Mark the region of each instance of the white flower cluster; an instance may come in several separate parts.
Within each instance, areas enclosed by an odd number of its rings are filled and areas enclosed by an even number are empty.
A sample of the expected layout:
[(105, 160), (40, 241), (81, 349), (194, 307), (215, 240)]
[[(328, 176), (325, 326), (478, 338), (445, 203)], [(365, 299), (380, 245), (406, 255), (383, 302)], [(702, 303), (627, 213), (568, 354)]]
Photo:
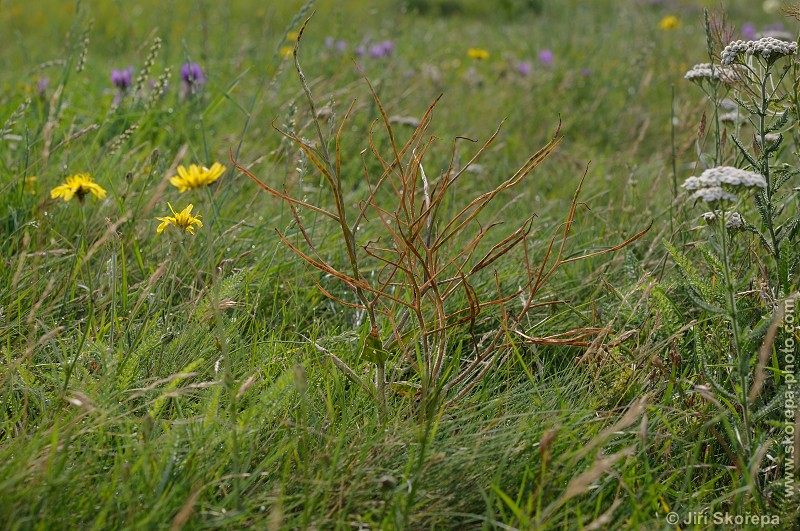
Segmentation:
[(719, 81), (726, 83), (730, 83), (737, 79), (737, 71), (732, 67), (740, 65), (733, 65), (730, 67), (725, 67), (714, 65), (710, 63), (700, 63), (695, 65), (685, 74), (684, 79), (698, 83), (707, 80), (714, 82)]
[(758, 55), (770, 62), (784, 56), (793, 55), (797, 50), (797, 43), (784, 41), (771, 37), (765, 37), (754, 41), (748, 41), (736, 40), (727, 45), (722, 52), (721, 57), (721, 61), (722, 65), (730, 65), (734, 63), (738, 57), (742, 54), (749, 56)]
[[(768, 146), (775, 143), (776, 142), (780, 139), (781, 139), (781, 135), (777, 133), (768, 133), (765, 135), (765, 139), (767, 146)], [(756, 136), (756, 141), (760, 146), (761, 142), (761, 141), (760, 137)]]
[(699, 177), (693, 176), (686, 179), (681, 186), (688, 191), (695, 191), (690, 198), (710, 203), (726, 200), (736, 201), (737, 197), (734, 193), (728, 192), (726, 188), (736, 189), (741, 187), (748, 188), (766, 188), (766, 180), (760, 174), (728, 166), (721, 166), (705, 170)]
[(741, 123), (745, 123), (746, 119), (740, 112), (736, 111), (731, 111), (719, 115), (720, 122), (725, 123), (729, 123), (735, 125)]
[[(737, 102), (730, 99), (726, 98), (720, 101), (720, 109), (725, 112), (719, 115), (719, 120), (724, 123), (730, 123), (735, 125), (747, 121)], [(741, 65), (732, 65), (730, 68), (737, 66), (741, 67)]]
[[(744, 227), (744, 221), (741, 215), (737, 212), (726, 213), (725, 228), (730, 231), (734, 232), (739, 231)], [(702, 219), (709, 225), (713, 225), (716, 224), (718, 218), (724, 214), (719, 210), (706, 212), (702, 215)]]
[(725, 228), (730, 231), (737, 231), (741, 230), (744, 226), (744, 221), (741, 215), (737, 212), (732, 212), (729, 218), (725, 221)]
[(754, 187), (766, 188), (766, 182), (764, 177), (757, 173), (728, 166), (721, 166), (707, 169), (698, 177), (688, 177), (682, 186), (689, 191), (701, 188), (727, 185), (733, 187), (743, 186), (746, 187)]
[(734, 202), (739, 198), (734, 194), (726, 191), (718, 186), (713, 187), (699, 188), (691, 197), (692, 199), (701, 200), (707, 203), (713, 203), (723, 201), (729, 201)]

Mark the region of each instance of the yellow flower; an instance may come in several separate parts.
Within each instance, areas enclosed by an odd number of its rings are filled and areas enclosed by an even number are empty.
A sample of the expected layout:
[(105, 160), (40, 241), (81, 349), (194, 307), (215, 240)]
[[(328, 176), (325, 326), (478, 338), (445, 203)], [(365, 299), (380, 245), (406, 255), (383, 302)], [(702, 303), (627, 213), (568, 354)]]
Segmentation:
[(76, 195), (80, 201), (90, 192), (99, 199), (105, 199), (107, 191), (94, 182), (87, 172), (70, 176), (66, 177), (66, 183), (55, 187), (51, 191), (51, 198), (56, 198), (60, 197), (69, 202)]
[(286, 40), (290, 42), (294, 42), (298, 40), (299, 34), (300, 33), (292, 31), (287, 33)]
[(677, 28), (680, 26), (680, 22), (678, 18), (674, 16), (670, 15), (664, 17), (659, 23), (659, 28), (663, 30), (672, 30)]
[(32, 194), (36, 194), (37, 182), (37, 176), (28, 176), (23, 179), (23, 191), (28, 192)]
[(467, 51), (467, 56), (473, 59), (484, 60), (488, 59), (490, 55), (488, 51), (483, 49), (473, 48), (469, 48)]
[(181, 192), (211, 184), (217, 180), (227, 169), (216, 161), (211, 168), (201, 167), (192, 163), (187, 170), (183, 165), (177, 167), (178, 175), (170, 178), (169, 181)]
[(157, 228), (157, 233), (162, 233), (168, 225), (173, 225), (187, 232), (192, 235), (194, 235), (194, 225), (197, 225), (197, 228), (202, 228), (202, 223), (200, 220), (201, 215), (194, 216), (190, 215), (193, 208), (193, 204), (189, 204), (185, 209), (180, 212), (176, 213), (169, 202), (168, 205), (173, 215), (165, 217), (155, 218), (162, 222)]
[(280, 49), (279, 53), (282, 58), (289, 58), (293, 56), (294, 48), (289, 46), (285, 46)]

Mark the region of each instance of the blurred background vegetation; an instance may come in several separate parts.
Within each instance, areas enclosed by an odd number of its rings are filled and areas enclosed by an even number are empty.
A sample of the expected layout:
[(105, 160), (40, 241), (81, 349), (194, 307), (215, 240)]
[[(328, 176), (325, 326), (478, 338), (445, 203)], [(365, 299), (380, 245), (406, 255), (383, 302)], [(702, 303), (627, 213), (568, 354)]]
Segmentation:
[[(694, 392), (699, 362), (684, 326), (690, 319), (713, 320), (667, 298), (676, 276), (661, 240), (694, 244), (696, 219), (672, 212), (673, 159), (679, 180), (696, 171), (698, 130), (708, 105), (683, 75), (693, 64), (708, 61), (702, 10), (721, 7), (715, 0), (435, 0), (319, 1), (309, 10), (306, 1), (0, 0), (0, 118), (10, 131), (0, 142), (0, 338), (3, 414), (0, 435), (0, 522), (4, 528), (299, 527), (634, 529), (663, 526), (668, 510), (777, 511), (776, 466), (760, 477), (759, 490), (743, 479), (719, 430), (721, 414), (714, 399)], [(548, 336), (578, 326), (615, 327), (622, 340), (589, 357), (583, 347), (522, 345), (464, 401), (421, 426), (409, 398), (393, 396), (394, 417), (379, 421), (372, 402), (318, 352), (321, 344), (368, 374), (369, 365), (358, 361), (357, 312), (332, 304), (317, 288), (318, 281), (341, 296), (349, 290), (305, 267), (277, 239), (273, 229), (292, 230), (291, 212), (232, 169), (211, 188), (182, 195), (165, 185), (177, 164), (229, 162), (230, 153), (262, 180), (310, 199), (322, 197), (321, 178), (273, 126), (312, 137), (311, 117), (286, 48), (312, 11), (298, 54), (330, 133), (355, 99), (354, 115), (344, 133), (343, 175), (353, 204), (366, 190), (362, 170), (381, 166), (361, 157), (378, 111), (355, 64), (371, 79), (401, 138), (440, 94), (430, 131), (436, 138), (424, 166), (430, 177), (445, 171), (456, 136), (484, 142), (502, 122), (501, 135), (459, 186), (447, 208), (500, 184), (559, 130), (565, 140), (518, 191), (478, 218), (482, 224), (536, 216), (529, 244), (539, 258), (563, 220), (582, 174), (588, 174), (567, 251), (570, 256), (607, 248), (654, 223), (648, 235), (620, 252), (564, 267), (540, 295), (559, 304), (536, 309), (529, 322), (532, 333)], [(162, 40), (148, 79), (169, 75), (165, 96), (147, 104), (120, 96), (110, 80), (111, 69), (142, 71), (155, 37)], [(736, 36), (746, 22), (761, 29), (778, 23), (796, 34), (798, 24), (758, 0), (722, 1)], [(89, 172), (110, 192), (107, 201), (63, 204), (49, 199), (50, 189), (77, 172)], [(156, 216), (167, 215), (167, 200), (178, 210), (193, 201), (205, 224), (193, 240), (155, 236)], [(196, 98), (181, 95), (180, 68), (185, 62), (200, 63), (208, 81)], [(346, 259), (333, 229), (315, 225), (320, 253), (335, 264)], [(497, 284), (513, 287), (519, 282), (522, 256), (498, 266)], [(369, 45), (391, 40), (393, 53), (372, 58)], [(465, 141), (457, 154), (463, 163), (478, 147)], [(798, 513), (793, 504), (780, 509), (789, 526)], [(488, 52), (485, 61), (468, 57), (470, 47)], [(672, 30), (659, 27), (668, 15), (679, 21)], [(222, 313), (211, 307), (222, 299), (232, 304)], [(711, 345), (722, 364), (725, 346)], [(477, 288), (491, 293), (494, 277)]]

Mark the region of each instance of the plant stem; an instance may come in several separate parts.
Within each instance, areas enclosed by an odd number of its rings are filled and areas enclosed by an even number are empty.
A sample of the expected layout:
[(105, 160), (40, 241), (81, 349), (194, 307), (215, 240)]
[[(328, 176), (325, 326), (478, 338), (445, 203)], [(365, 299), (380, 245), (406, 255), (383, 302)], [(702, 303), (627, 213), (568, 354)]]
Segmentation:
[[(334, 164), (331, 159), (319, 120), (314, 98), (299, 62), (298, 55), (299, 44), (306, 26), (310, 20), (310, 16), (301, 27), (293, 53), (295, 68), (306, 98), (319, 141), (320, 155), (330, 177), (328, 182), (332, 189), (338, 218), (348, 257), (353, 273), (353, 278), (359, 281), (364, 280), (360, 272), (355, 235), (355, 230), (351, 230), (347, 222), (345, 203), (342, 189), (338, 163)], [(377, 363), (375, 385), (376, 397), (382, 417), (386, 410), (385, 387), (385, 366), (381, 363)], [(359, 286), (355, 286), (356, 295), (360, 303), (365, 307), (372, 330), (379, 330), (377, 316), (373, 306), (367, 297), (364, 289)], [(337, 143), (337, 158), (339, 147)], [(320, 170), (324, 168), (317, 166)]]
[(387, 411), (385, 388), (385, 362), (380, 362), (376, 364), (375, 384), (376, 390), (376, 399), (378, 403), (380, 415), (382, 419), (385, 419)]
[(766, 183), (765, 195), (766, 197), (766, 203), (765, 207), (766, 215), (765, 223), (769, 232), (772, 245), (772, 254), (774, 258), (776, 266), (776, 271), (777, 285), (781, 285), (780, 264), (780, 248), (777, 239), (774, 227), (773, 213), (772, 186), (770, 178), (770, 172), (769, 155), (767, 151), (766, 139), (767, 129), (766, 119), (769, 105), (769, 98), (767, 94), (767, 81), (771, 74), (768, 66), (763, 77), (760, 81), (761, 95), (761, 106), (759, 110), (759, 137), (761, 152), (761, 172), (765, 179)]
[(737, 319), (736, 291), (731, 272), (725, 216), (726, 212), (724, 207), (721, 211), (721, 221), (718, 229), (720, 234), (725, 287), (726, 294), (728, 298), (728, 316), (731, 322), (735, 353), (738, 364), (738, 373), (740, 384), (740, 404), (742, 408), (742, 416), (744, 428), (744, 441), (745, 449), (749, 449), (750, 441), (750, 429), (748, 403), (749, 397), (748, 387), (749, 365), (749, 358), (741, 347), (740, 334)]

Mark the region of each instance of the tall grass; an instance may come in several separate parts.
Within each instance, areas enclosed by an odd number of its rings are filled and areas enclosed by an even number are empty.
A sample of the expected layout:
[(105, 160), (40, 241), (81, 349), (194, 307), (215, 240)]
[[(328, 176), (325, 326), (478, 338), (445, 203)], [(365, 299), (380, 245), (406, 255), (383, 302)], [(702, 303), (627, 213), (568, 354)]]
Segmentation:
[[(702, 12), (694, 3), (506, 2), (508, 9), (490, 12), (478, 1), (420, 14), (387, 0), (368, 10), (359, 2), (40, 2), (2, 4), (0, 23), (11, 39), (0, 51), (0, 357), (0, 520), (5, 528), (460, 528), (611, 529), (665, 527), (667, 513), (777, 516), (788, 529), (798, 516), (797, 500), (784, 498), (786, 447), (778, 443), (788, 374), (777, 349), (792, 335), (782, 327), (777, 304), (797, 290), (796, 271), (781, 271), (782, 295), (757, 235), (738, 234), (724, 260), (685, 195), (672, 202), (672, 159), (680, 178), (689, 177), (710, 140), (696, 132), (707, 101), (681, 76), (707, 52)], [(106, 199), (52, 200), (49, 191), (69, 175), (85, 171), (109, 192)], [(169, 182), (180, 166), (226, 164), (227, 172), (212, 185), (180, 194)], [(169, 201), (178, 212), (191, 203), (203, 224), (192, 237), (173, 226), (155, 233)], [(797, 207), (796, 177), (782, 183), (777, 219), (789, 219)], [(773, 21), (746, 2), (732, 2), (729, 20)], [(184, 63), (201, 64), (207, 83), (188, 87), (179, 74)], [(393, 40), (391, 56), (356, 56), (356, 46)], [(134, 66), (133, 87), (114, 88), (108, 72)], [(721, 137), (717, 160), (740, 164), (746, 159)], [(738, 358), (732, 357), (732, 322), (743, 325)], [(675, 31), (659, 31), (658, 22), (671, 13), (682, 21)], [(791, 149), (783, 148), (767, 163), (792, 165)], [(471, 46), (488, 50), (487, 61), (468, 58)], [(554, 52), (551, 67), (537, 60), (544, 49)], [(316, 8), (298, 43), (292, 36)], [(712, 518), (681, 527), (713, 528)], [(536, 65), (529, 75), (518, 68), (523, 60)]]

